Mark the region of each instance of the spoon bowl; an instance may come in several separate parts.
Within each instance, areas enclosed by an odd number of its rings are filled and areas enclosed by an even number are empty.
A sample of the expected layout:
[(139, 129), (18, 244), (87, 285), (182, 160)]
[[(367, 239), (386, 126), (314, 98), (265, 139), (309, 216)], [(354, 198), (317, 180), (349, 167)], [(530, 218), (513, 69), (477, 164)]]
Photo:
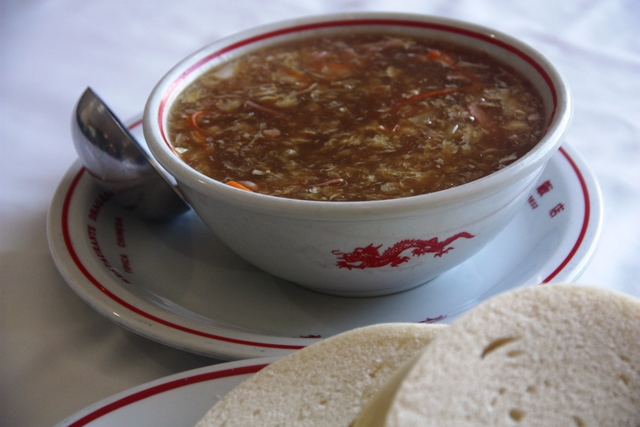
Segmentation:
[(98, 185), (105, 190), (113, 193), (116, 200), (141, 218), (162, 220), (169, 219), (186, 212), (189, 208), (178, 188), (166, 173), (145, 150), (91, 88), (87, 88), (77, 103), (72, 119), (72, 137), (76, 151), (85, 167)]

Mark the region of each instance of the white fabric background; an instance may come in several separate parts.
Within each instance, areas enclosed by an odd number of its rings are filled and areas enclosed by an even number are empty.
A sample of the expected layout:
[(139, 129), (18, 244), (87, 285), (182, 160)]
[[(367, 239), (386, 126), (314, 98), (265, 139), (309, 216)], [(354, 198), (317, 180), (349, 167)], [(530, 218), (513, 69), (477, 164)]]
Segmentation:
[(177, 1), (3, 0), (0, 6), (0, 426), (48, 426), (98, 400), (147, 381), (214, 362), (209, 359), (174, 350), (129, 333), (94, 312), (70, 291), (53, 264), (46, 241), (45, 226), (47, 211), (56, 186), (76, 156), (69, 137), (70, 114), (78, 96), (90, 84), (124, 120), (140, 113), (148, 93), (164, 72), (179, 59), (207, 42), (255, 25), (312, 14), (346, 11), (381, 10), (434, 14), (466, 20), (493, 27), (522, 39), (549, 57), (567, 77), (575, 98), (575, 115), (568, 141), (581, 153), (598, 177), (604, 198), (605, 218), (599, 251), (579, 282), (620, 290), (640, 297), (640, 82), (640, 4), (635, 0), (519, 0), (515, 1), (483, 0), (309, 0), (183, 0)]

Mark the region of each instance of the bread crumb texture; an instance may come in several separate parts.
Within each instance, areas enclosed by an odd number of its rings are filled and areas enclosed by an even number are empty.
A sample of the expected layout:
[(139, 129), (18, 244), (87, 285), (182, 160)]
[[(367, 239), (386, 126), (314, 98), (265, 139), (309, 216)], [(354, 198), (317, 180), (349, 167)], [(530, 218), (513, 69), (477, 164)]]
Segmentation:
[(446, 326), (416, 324), (392, 323), (364, 327), (346, 332), (316, 343), (278, 360), (243, 382), (212, 407), (196, 427), (271, 426), (349, 426), (360, 412), (362, 407), (400, 366), (420, 352)]
[[(386, 396), (383, 403), (377, 395), (364, 411), (361, 422), (355, 425), (396, 427), (423, 426), (563, 426), (573, 427), (640, 426), (640, 300), (612, 291), (586, 286), (557, 284), (529, 287), (502, 294), (482, 304), (455, 321), (445, 333), (439, 335), (405, 370), (404, 377), (386, 386), (394, 388), (379, 393)], [(389, 407), (384, 413), (376, 412), (375, 404)]]

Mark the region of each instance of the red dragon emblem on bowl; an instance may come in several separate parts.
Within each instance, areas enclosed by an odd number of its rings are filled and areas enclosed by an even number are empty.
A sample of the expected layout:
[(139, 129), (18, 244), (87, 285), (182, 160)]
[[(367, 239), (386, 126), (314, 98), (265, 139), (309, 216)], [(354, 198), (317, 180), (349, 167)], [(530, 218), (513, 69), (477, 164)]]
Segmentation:
[(408, 262), (411, 257), (404, 254), (410, 250), (411, 256), (420, 256), (431, 253), (434, 257), (441, 257), (445, 254), (454, 249), (454, 247), (450, 245), (455, 241), (462, 238), (470, 239), (476, 236), (466, 232), (461, 232), (441, 241), (436, 237), (427, 240), (415, 239), (407, 239), (399, 241), (386, 249), (381, 253), (380, 249), (382, 245), (374, 246), (372, 243), (365, 247), (359, 247), (350, 252), (343, 252), (339, 250), (334, 250), (331, 252), (339, 258), (336, 265), (340, 268), (355, 269), (377, 268), (387, 266), (396, 267), (403, 263)]

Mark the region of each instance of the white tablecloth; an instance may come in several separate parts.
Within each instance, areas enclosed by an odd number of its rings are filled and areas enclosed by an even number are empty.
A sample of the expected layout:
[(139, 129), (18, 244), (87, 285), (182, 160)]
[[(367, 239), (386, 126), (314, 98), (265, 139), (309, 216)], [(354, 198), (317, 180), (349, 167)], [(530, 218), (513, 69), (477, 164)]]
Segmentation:
[(604, 201), (604, 224), (598, 252), (579, 282), (614, 289), (640, 297), (640, 83), (640, 4), (634, 0), (515, 1), (447, 0), (323, 0), (260, 0), (102, 1), (68, 0), (31, 1), (13, 0), (0, 3), (0, 426), (50, 426), (89, 404), (144, 382), (216, 361), (163, 346), (120, 328), (88, 307), (71, 291), (56, 269), (48, 249), (45, 228), (47, 211), (57, 184), (76, 157), (69, 131), (70, 113), (81, 92), (90, 84), (123, 119), (139, 114), (153, 85), (170, 66), (201, 45), (251, 26), (306, 15), (343, 11), (382, 10), (442, 15), (491, 26), (522, 39), (544, 53), (567, 77), (575, 98), (575, 117), (568, 139), (590, 165), (600, 183)]

